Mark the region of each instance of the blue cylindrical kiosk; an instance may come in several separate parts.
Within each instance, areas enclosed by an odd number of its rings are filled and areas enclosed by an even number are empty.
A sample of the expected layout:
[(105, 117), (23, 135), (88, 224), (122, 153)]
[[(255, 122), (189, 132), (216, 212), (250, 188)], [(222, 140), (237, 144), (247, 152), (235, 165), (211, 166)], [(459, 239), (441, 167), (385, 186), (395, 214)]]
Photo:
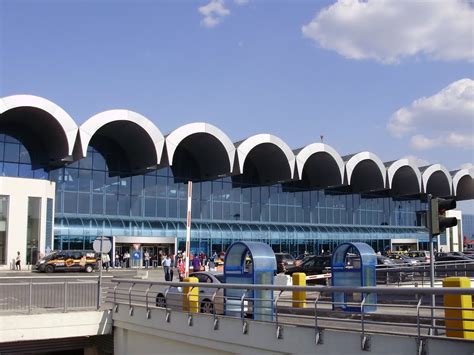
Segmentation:
[[(332, 257), (332, 286), (358, 287), (363, 286), (376, 286), (376, 273), (377, 257), (372, 247), (365, 243), (344, 243), (337, 247)], [(377, 295), (373, 293), (362, 294), (358, 293), (335, 292), (333, 295), (333, 309), (340, 309), (350, 312), (371, 312), (376, 311)], [(364, 306), (362, 310), (360, 305), (365, 296)], [(347, 304), (352, 303), (352, 305)]]
[[(276, 261), (274, 253), (271, 247), (267, 244), (259, 242), (249, 242), (240, 241), (232, 243), (227, 250), (224, 263), (224, 275), (226, 283), (237, 284), (273, 284), (276, 267)], [(245, 296), (246, 303), (244, 304), (245, 312), (252, 314), (252, 318), (256, 320), (273, 320), (274, 315), (273, 302), (273, 291), (269, 290), (248, 291), (245, 289), (225, 289), (226, 302), (225, 303), (225, 315), (240, 316), (242, 310), (240, 301), (245, 292), (248, 292)]]

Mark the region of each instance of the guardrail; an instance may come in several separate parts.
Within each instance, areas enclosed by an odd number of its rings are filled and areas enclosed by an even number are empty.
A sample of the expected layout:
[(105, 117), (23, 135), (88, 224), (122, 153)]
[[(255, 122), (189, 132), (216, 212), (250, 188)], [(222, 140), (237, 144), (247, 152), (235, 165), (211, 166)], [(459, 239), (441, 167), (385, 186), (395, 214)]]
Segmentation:
[[(316, 342), (321, 341), (323, 329), (346, 330), (361, 332), (362, 348), (366, 348), (371, 333), (378, 333), (416, 337), (421, 351), (426, 337), (446, 337), (446, 332), (461, 330), (456, 327), (448, 327), (446, 321), (474, 322), (474, 318), (458, 317), (446, 317), (446, 311), (473, 311), (472, 304), (467, 308), (443, 306), (443, 297), (450, 295), (474, 295), (473, 288), (368, 287), (298, 286), (253, 285), (165, 282), (129, 279), (113, 279), (114, 286), (106, 297), (116, 313), (122, 307), (126, 307), (129, 316), (133, 316), (135, 307), (146, 307), (146, 314), (149, 319), (154, 309), (161, 309), (165, 311), (163, 321), (169, 322), (171, 313), (176, 311), (188, 313), (188, 325), (192, 324), (193, 312), (208, 313), (213, 319), (214, 328), (217, 329), (221, 317), (239, 317), (242, 321), (242, 333), (247, 332), (249, 318), (254, 317), (262, 321), (275, 323), (276, 338), (282, 338), (284, 325), (302, 326), (314, 328)], [(361, 308), (362, 312), (347, 312), (342, 309), (344, 304), (333, 302), (332, 295), (337, 292), (343, 292), (346, 296), (347, 302), (344, 306)], [(273, 290), (273, 300), (253, 298), (248, 295), (257, 290)], [(226, 297), (224, 289), (242, 290), (241, 297)], [(298, 301), (291, 297), (294, 292), (306, 292), (306, 298)], [(184, 306), (193, 297), (193, 302), (198, 301), (198, 309)], [(378, 303), (369, 303), (369, 294), (378, 294)], [(194, 288), (200, 288), (198, 298), (190, 291)], [(432, 294), (436, 297), (435, 307), (431, 307), (430, 303)], [(363, 311), (371, 307), (376, 307), (377, 311), (368, 313)], [(255, 317), (257, 307), (263, 317)], [(182, 293), (185, 286), (190, 290), (187, 294)], [(299, 305), (294, 302), (305, 303)]]
[[(51, 311), (58, 311), (67, 312), (73, 310), (79, 310), (98, 309), (97, 298), (98, 289), (99, 285), (97, 277), (91, 277), (78, 279), (77, 277), (59, 276), (53, 280), (49, 277), (34, 276), (36, 277), (0, 277), (0, 313), (27, 313)], [(102, 300), (106, 298), (107, 288), (101, 287)]]

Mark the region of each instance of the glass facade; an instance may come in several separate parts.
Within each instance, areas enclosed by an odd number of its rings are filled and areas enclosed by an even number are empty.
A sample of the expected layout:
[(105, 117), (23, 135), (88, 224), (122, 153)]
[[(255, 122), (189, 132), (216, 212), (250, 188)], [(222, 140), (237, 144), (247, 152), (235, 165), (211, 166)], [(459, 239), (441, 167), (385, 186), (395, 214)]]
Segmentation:
[(41, 198), (35, 197), (28, 197), (28, 209), (27, 230), (26, 253), (26, 263), (31, 265), (36, 263), (37, 259), (39, 240), (40, 236), (41, 216)]
[[(286, 191), (281, 184), (269, 186), (238, 187), (229, 176), (218, 180), (194, 183), (192, 203), (192, 248), (196, 251), (222, 251), (234, 240), (254, 240), (267, 242), (277, 251), (286, 251), (296, 254), (306, 251), (313, 253), (330, 250), (344, 241), (367, 241), (378, 251), (390, 244), (390, 239), (416, 238), (422, 242), (427, 242), (427, 234), (424, 228), (416, 227), (416, 212), (427, 208), (417, 200), (395, 201), (387, 197), (369, 198), (356, 194), (331, 194), (324, 191)], [(132, 236), (177, 237), (180, 249), (184, 248), (187, 195), (187, 185), (175, 182), (181, 178), (173, 176), (172, 169), (168, 168), (152, 171), (144, 175), (130, 177), (110, 176), (103, 155), (91, 147), (88, 148), (88, 156), (65, 167), (48, 172), (41, 170), (32, 171), (28, 153), (20, 143), (11, 137), (0, 135), (0, 145), (4, 159), (1, 166), (4, 175), (13, 176), (47, 178), (56, 182), (54, 249), (87, 249), (92, 247), (92, 241), (98, 236)]]
[[(276, 250), (296, 253), (305, 251), (314, 252), (331, 249), (343, 241), (366, 240), (381, 250), (393, 238), (426, 238), (424, 229), (416, 227), (416, 211), (426, 208), (418, 201), (394, 201), (389, 198), (364, 198), (359, 195), (333, 195), (320, 191), (285, 191), (282, 185), (246, 187), (242, 188), (235, 185), (230, 177), (193, 184), (192, 213), (193, 226), (192, 230), (193, 248), (207, 252), (224, 250), (232, 241), (241, 239), (266, 241)], [(185, 220), (187, 204), (187, 185), (176, 182), (171, 168), (152, 171), (144, 175), (129, 177), (109, 176), (104, 156), (89, 146), (88, 157), (63, 168), (50, 172), (50, 179), (57, 183), (56, 206), (56, 226), (55, 247), (89, 247), (92, 240), (99, 235), (160, 236), (176, 236), (181, 243), (185, 237)]]
[(7, 236), (8, 214), (9, 200), (8, 196), (0, 196), (0, 265), (7, 265)]

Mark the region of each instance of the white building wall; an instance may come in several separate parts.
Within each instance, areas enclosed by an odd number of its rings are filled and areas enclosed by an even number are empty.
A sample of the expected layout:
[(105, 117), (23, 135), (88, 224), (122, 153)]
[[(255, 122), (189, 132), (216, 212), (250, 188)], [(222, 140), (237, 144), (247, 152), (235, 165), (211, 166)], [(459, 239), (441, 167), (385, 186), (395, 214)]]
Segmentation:
[(53, 200), (52, 219), (51, 223), (54, 223), (54, 213), (55, 183), (47, 180), (6, 177), (0, 177), (0, 195), (9, 197), (7, 229), (7, 265), (0, 265), (0, 269), (10, 269), (19, 250), (21, 257), (21, 265), (24, 266), (26, 262), (27, 225), (28, 217), (28, 197), (37, 197), (41, 198), (40, 220), (41, 220), (39, 241), (38, 245), (40, 252), (45, 253), (46, 225), (47, 199), (50, 198)]

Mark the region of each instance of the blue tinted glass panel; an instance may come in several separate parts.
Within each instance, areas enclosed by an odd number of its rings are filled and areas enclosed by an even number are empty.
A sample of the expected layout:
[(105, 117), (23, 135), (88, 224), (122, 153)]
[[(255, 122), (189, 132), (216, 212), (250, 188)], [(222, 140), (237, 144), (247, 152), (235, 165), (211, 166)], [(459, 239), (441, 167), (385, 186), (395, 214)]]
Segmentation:
[(95, 214), (103, 214), (104, 212), (103, 194), (93, 194), (92, 197), (92, 213)]
[(15, 163), (4, 163), (3, 166), (3, 174), (6, 176), (17, 177), (19, 174), (19, 164)]
[(79, 193), (78, 196), (78, 213), (85, 214), (89, 214), (90, 212), (90, 205), (91, 195), (88, 193)]
[(64, 195), (64, 213), (77, 213), (77, 193), (75, 192), (65, 192)]
[(20, 160), (18, 160), (22, 163), (31, 164), (30, 156), (28, 152), (24, 146), (22, 144), (20, 147)]
[[(146, 217), (155, 217), (156, 215), (156, 199), (152, 198), (146, 198), (145, 201), (145, 213), (144, 213)], [(165, 209), (165, 214), (166, 212), (166, 207)]]
[(106, 214), (112, 215), (116, 215), (117, 213), (117, 195), (111, 195), (107, 194), (106, 197)]
[(19, 164), (19, 175), (20, 177), (29, 178), (33, 178), (34, 176), (34, 171), (32, 170), (30, 165), (23, 164)]
[(93, 154), (93, 169), (96, 170), (102, 170), (102, 171), (106, 170), (106, 164), (105, 160), (101, 154), (97, 152), (96, 152), (94, 153)]
[(4, 161), (9, 162), (19, 162), (20, 154), (20, 145), (18, 144), (5, 143), (4, 152)]

